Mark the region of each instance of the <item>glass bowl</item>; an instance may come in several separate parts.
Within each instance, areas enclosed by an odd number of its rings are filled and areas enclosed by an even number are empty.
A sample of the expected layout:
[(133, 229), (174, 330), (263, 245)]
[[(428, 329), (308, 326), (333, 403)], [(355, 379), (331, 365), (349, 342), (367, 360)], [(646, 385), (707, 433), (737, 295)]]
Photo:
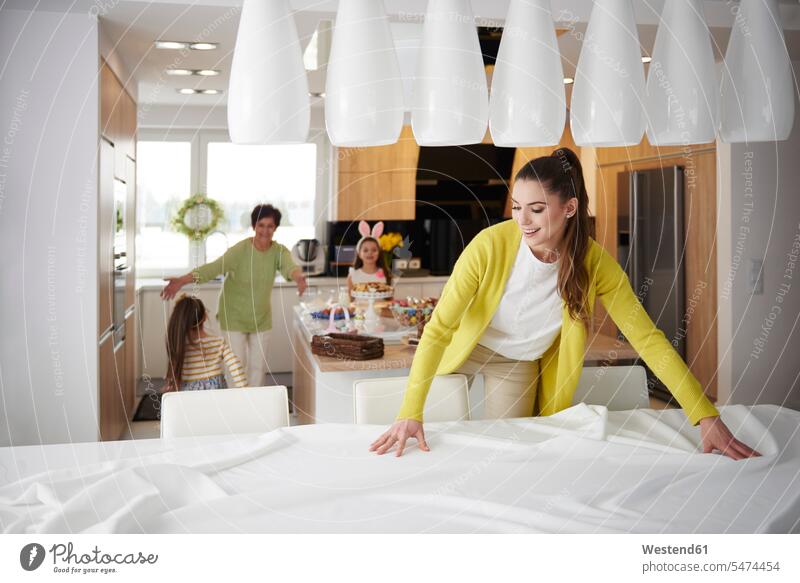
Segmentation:
[(327, 304), (327, 295), (322, 292), (319, 288), (312, 288), (308, 287), (299, 299), (299, 304), (306, 313), (316, 312), (325, 308)]
[(435, 302), (426, 301), (422, 301), (409, 303), (404, 301), (392, 303), (390, 309), (395, 320), (401, 327), (410, 328), (416, 327), (422, 323), (427, 323), (431, 317), (435, 306)]

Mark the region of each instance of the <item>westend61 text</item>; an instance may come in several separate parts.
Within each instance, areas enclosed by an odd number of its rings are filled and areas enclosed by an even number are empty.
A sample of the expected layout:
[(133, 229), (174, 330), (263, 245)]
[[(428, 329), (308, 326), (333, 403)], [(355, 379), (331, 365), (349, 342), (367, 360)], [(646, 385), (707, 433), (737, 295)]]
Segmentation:
[(669, 545), (665, 546), (646, 545), (642, 545), (643, 554), (658, 554), (681, 555), (687, 554), (691, 555), (704, 554), (708, 554), (708, 550), (707, 545), (697, 545), (679, 546), (673, 546)]

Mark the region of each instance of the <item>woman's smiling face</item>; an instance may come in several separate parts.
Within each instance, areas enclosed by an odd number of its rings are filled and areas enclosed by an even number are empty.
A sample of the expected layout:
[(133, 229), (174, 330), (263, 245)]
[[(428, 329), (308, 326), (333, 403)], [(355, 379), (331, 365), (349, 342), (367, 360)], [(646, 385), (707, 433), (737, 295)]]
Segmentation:
[(276, 228), (274, 220), (271, 216), (262, 218), (257, 222), (254, 228), (256, 238), (260, 244), (265, 246), (271, 244)]
[(516, 180), (512, 192), (512, 216), (518, 225), (522, 233), (523, 239), (531, 249), (544, 250), (557, 250), (562, 240), (568, 218), (574, 215), (577, 208), (577, 198), (572, 198), (563, 204), (558, 195), (547, 193), (538, 180)]

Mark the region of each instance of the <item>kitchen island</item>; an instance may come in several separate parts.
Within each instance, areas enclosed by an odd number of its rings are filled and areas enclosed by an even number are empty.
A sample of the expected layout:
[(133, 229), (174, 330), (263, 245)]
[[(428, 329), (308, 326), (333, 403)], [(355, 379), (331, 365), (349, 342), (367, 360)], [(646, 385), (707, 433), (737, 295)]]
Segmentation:
[[(358, 379), (408, 376), (416, 349), (401, 342), (402, 336), (411, 331), (402, 329), (392, 318), (378, 318), (378, 330), (368, 334), (384, 338), (384, 357), (375, 360), (356, 361), (313, 354), (310, 347), (312, 336), (323, 333), (328, 326), (328, 320), (314, 320), (299, 305), (294, 308), (292, 347), (294, 355), (292, 392), (294, 407), (300, 424), (319, 423), (354, 423), (353, 384)], [(585, 359), (587, 363), (608, 362), (636, 359), (637, 354), (630, 345), (613, 337), (601, 334), (596, 334), (589, 339)], [(483, 418), (483, 405), (484, 391), (482, 375), (477, 375), (469, 393), (471, 419)], [(361, 322), (359, 333), (366, 333)]]

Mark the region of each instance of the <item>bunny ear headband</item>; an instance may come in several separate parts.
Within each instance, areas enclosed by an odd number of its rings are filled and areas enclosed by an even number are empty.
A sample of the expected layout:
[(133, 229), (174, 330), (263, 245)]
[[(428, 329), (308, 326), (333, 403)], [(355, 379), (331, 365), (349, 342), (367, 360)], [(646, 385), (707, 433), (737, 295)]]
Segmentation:
[(363, 220), (359, 222), (358, 230), (362, 237), (358, 242), (356, 246), (356, 253), (358, 253), (361, 245), (365, 239), (370, 238), (377, 240), (383, 234), (384, 228), (384, 223), (381, 221), (375, 224), (371, 231), (367, 222)]

